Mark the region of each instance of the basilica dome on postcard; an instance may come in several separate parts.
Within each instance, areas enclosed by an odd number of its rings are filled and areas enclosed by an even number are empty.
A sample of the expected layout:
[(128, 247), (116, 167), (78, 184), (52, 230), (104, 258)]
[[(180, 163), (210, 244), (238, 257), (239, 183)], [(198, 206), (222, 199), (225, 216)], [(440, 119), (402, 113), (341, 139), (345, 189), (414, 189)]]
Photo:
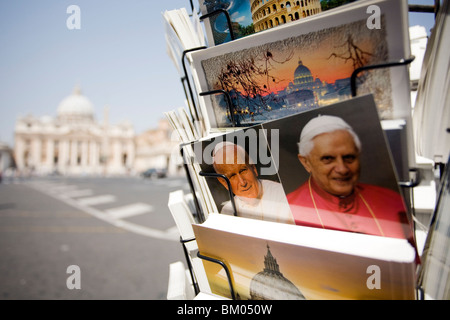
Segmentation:
[(58, 118), (61, 120), (93, 120), (94, 116), (94, 110), (93, 105), (87, 97), (83, 96), (79, 87), (75, 87), (73, 93), (62, 100), (58, 106), (57, 111)]
[(299, 64), (294, 73), (294, 84), (297, 85), (311, 84), (314, 80), (311, 71), (307, 67), (303, 65), (302, 61), (300, 59)]
[(279, 266), (276, 259), (275, 259), (270, 250), (269, 246), (267, 246), (267, 253), (264, 258), (264, 270), (255, 275), (252, 279), (250, 285), (250, 298), (253, 300), (304, 300), (305, 298), (298, 288), (280, 272)]

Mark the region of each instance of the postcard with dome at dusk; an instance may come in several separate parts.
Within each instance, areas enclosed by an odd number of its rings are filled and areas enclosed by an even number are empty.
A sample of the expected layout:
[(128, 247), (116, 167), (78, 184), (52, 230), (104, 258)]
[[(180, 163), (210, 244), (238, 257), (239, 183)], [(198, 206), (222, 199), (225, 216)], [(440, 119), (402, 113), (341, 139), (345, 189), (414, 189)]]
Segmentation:
[[(225, 128), (254, 125), (349, 99), (353, 96), (350, 79), (353, 73), (363, 67), (398, 61), (409, 57), (409, 37), (407, 25), (407, 2), (403, 0), (398, 1), (378, 0), (361, 0), (280, 26), (260, 32), (227, 43), (190, 53), (197, 89), (199, 93), (223, 92), (203, 95), (199, 99), (199, 107), (206, 120), (207, 129)], [(355, 89), (357, 95), (373, 93), (381, 119), (410, 118), (410, 105), (409, 78), (407, 66), (397, 66), (392, 68), (378, 68), (357, 73)]]
[[(211, 293), (237, 300), (364, 300), (373, 299), (414, 300), (416, 295), (415, 290), (415, 250), (407, 240), (297, 226), (212, 213), (204, 224), (193, 224), (194, 232), (207, 277)], [(210, 262), (211, 258), (217, 262)]]

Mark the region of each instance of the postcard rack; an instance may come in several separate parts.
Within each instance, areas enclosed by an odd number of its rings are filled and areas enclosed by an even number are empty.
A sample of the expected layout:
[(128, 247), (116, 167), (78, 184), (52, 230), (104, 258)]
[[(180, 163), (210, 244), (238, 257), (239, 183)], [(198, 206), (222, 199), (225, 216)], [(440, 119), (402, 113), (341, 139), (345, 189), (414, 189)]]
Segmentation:
[(187, 249), (185, 244), (189, 242), (195, 241), (195, 238), (183, 240), (180, 236), (180, 242), (182, 245), (183, 250), (188, 267), (191, 279), (195, 294), (197, 295), (200, 291), (199, 287), (194, 274), (194, 270), (192, 265), (191, 260), (189, 256), (188, 249)]
[(414, 56), (409, 57), (411, 58), (405, 59), (401, 59), (397, 61), (395, 61), (384, 63), (372, 65), (368, 65), (360, 67), (354, 70), (351, 76), (351, 89), (352, 97), (355, 97), (357, 94), (357, 86), (356, 82), (358, 74), (364, 71), (377, 69), (384, 68), (407, 65), (411, 63), (415, 58)]
[[(197, 216), (197, 220), (201, 223), (205, 221), (205, 218), (200, 208), (200, 205), (197, 197), (192, 179), (192, 177), (190, 176), (187, 163), (183, 159), (183, 164), (186, 174), (192, 195), (193, 195), (193, 199), (196, 211), (196, 212), (193, 214)], [(180, 150), (181, 158), (184, 159), (184, 153), (183, 148), (184, 144), (180, 146)]]
[(223, 9), (217, 9), (207, 14), (203, 15), (199, 18), (200, 20), (201, 21), (207, 18), (221, 14), (224, 14), (226, 18), (228, 27), (230, 32), (231, 41), (234, 40), (235, 40), (235, 35), (233, 30), (230, 16), (227, 10)]
[(413, 4), (409, 4), (408, 7), (409, 12), (429, 13), (434, 13), (435, 17), (436, 17), (438, 10), (439, 12), (440, 6), (440, 0), (434, 0), (434, 5), (427, 5)]
[(230, 119), (234, 128), (240, 125), (238, 120), (234, 117), (234, 113), (235, 109), (230, 95), (227, 91), (220, 89), (221, 90), (217, 90), (207, 91), (199, 93), (200, 96), (203, 96), (217, 94), (223, 94), (230, 114)]
[[(410, 58), (384, 63), (364, 66), (355, 69), (351, 75), (351, 91), (352, 97), (357, 97), (357, 78), (358, 74), (364, 71), (372, 70), (377, 69), (408, 65), (414, 61), (415, 57), (411, 56)], [(419, 176), (416, 174), (414, 174), (414, 179), (407, 181), (399, 181), (399, 186), (403, 188), (413, 188), (417, 186), (420, 182)], [(409, 168), (409, 172), (417, 173), (417, 169), (413, 168)]]
[[(214, 258), (204, 255), (197, 251), (197, 257), (204, 260), (220, 265), (225, 271), (230, 291), (230, 294), (233, 300), (236, 300), (236, 296), (234, 288), (230, 269), (228, 267), (224, 262), (218, 259)], [(194, 291), (196, 295), (200, 293), (200, 289), (195, 277), (193, 268), (189, 254), (185, 244), (196, 240), (195, 238), (183, 240), (180, 236), (180, 242), (182, 245), (184, 254), (187, 262), (190, 275)]]
[[(181, 79), (187, 100), (191, 102), (191, 116), (193, 121), (199, 121), (199, 115), (194, 92), (193, 87), (189, 78), (185, 62), (188, 53), (208, 48), (203, 46), (190, 49), (184, 51), (182, 57), (182, 64), (184, 73), (184, 77)], [(350, 80), (351, 93), (352, 97), (357, 97), (357, 76), (362, 72), (375, 69), (396, 67), (409, 65), (416, 57), (412, 56), (410, 57), (386, 63), (365, 66), (355, 69), (352, 74)], [(235, 115), (235, 107), (229, 93), (224, 90), (213, 90), (199, 93), (198, 96), (203, 96), (221, 94), (223, 95), (230, 114), (230, 120), (233, 127), (240, 127), (239, 119)], [(224, 262), (218, 259), (203, 254), (198, 251), (196, 256), (203, 260), (211, 262), (219, 265), (225, 270), (232, 299), (236, 300), (236, 293), (233, 287), (232, 272)], [(201, 209), (194, 185), (185, 161), (184, 165), (188, 181), (193, 197), (197, 216), (200, 223), (205, 222), (205, 217)], [(206, 178), (221, 178), (225, 180), (228, 186), (228, 191), (233, 210), (234, 217), (237, 213), (234, 197), (229, 179), (225, 175), (200, 171), (199, 175)], [(408, 168), (409, 172), (413, 174), (413, 178), (408, 181), (399, 181), (399, 187), (410, 190), (420, 184), (420, 177), (416, 168)], [(229, 13), (224, 9), (219, 9), (200, 17), (200, 21), (213, 16), (221, 14), (225, 15), (230, 32), (231, 40), (235, 39), (234, 33)], [(409, 12), (427, 12), (436, 14), (439, 9), (439, 0), (435, 0), (435, 6), (409, 5)], [(179, 239), (183, 245), (184, 251), (196, 293), (200, 292), (199, 291), (187, 251), (184, 243), (197, 240), (195, 238), (186, 240)], [(424, 292), (420, 285), (417, 287), (418, 299), (424, 299)], [(182, 144), (180, 151), (184, 160)], [(190, 1), (192, 10), (194, 10), (194, 6), (191, 0)]]
[[(182, 64), (184, 73), (184, 77), (182, 78), (181, 79), (185, 93), (186, 97), (190, 102), (191, 100), (191, 106), (190, 110), (191, 116), (193, 123), (199, 120), (198, 109), (195, 103), (194, 95), (187, 71), (185, 62), (187, 54), (194, 51), (201, 50), (207, 48), (204, 46), (200, 47), (199, 47), (188, 49), (183, 51), (181, 61), (182, 59)], [(186, 84), (188, 89), (189, 95), (189, 97), (187, 96), (186, 91), (184, 84), (185, 82)], [(192, 111), (192, 110), (194, 110), (194, 115)]]
[[(199, 121), (198, 108), (195, 102), (192, 86), (190, 82), (185, 63), (185, 59), (187, 54), (195, 51), (202, 50), (207, 48), (206, 46), (202, 46), (189, 49), (183, 51), (181, 59), (183, 68), (184, 76), (181, 80), (186, 97), (191, 103), (191, 109), (190, 109), (192, 121)], [(233, 30), (230, 16), (227, 10), (223, 9), (218, 9), (206, 14), (199, 17), (200, 21), (202, 21), (207, 18), (221, 14), (225, 15), (230, 33), (231, 40), (235, 40), (235, 36)], [(231, 100), (228, 94), (227, 101), (228, 105), (230, 109), (232, 105)], [(192, 0), (190, 0), (191, 10), (194, 11), (194, 6)], [(212, 92), (205, 93), (201, 93), (198, 95), (212, 94)], [(186, 83), (189, 95), (189, 97), (186, 91), (185, 83)], [(233, 118), (233, 113), (230, 111), (230, 114)], [(192, 108), (194, 110), (195, 116), (192, 112)], [(234, 118), (233, 121), (234, 124)]]
[[(199, 201), (197, 197), (195, 192), (195, 188), (191, 177), (188, 170), (187, 165), (184, 160), (184, 166), (191, 192), (193, 195), (194, 204), (196, 209), (196, 215), (199, 222), (204, 222), (205, 218), (200, 208)], [(199, 175), (208, 178), (223, 178), (226, 182), (228, 187), (228, 191), (233, 210), (234, 216), (237, 216), (237, 212), (233, 194), (232, 191), (231, 184), (229, 180), (226, 176), (222, 174), (212, 173), (207, 173), (200, 170)], [(184, 144), (180, 146), (180, 153), (183, 160), (184, 158), (184, 153), (183, 148)]]
[[(352, 98), (357, 96), (357, 76), (362, 72), (377, 69), (409, 65), (416, 58), (412, 55), (411, 57), (381, 64), (368, 65), (355, 69), (351, 75), (350, 82)], [(199, 93), (199, 96), (204, 96), (209, 95), (220, 94), (224, 95), (226, 104), (227, 104), (233, 126), (234, 127), (239, 127), (240, 125), (238, 120), (234, 116), (234, 112), (235, 108), (229, 93), (224, 90), (213, 90)], [(408, 172), (412, 173), (413, 179), (406, 181), (399, 181), (399, 187), (406, 189), (411, 189), (419, 185), (420, 181), (420, 177), (416, 168), (408, 168)], [(209, 178), (223, 178), (226, 182), (228, 186), (229, 194), (233, 209), (234, 215), (237, 216), (236, 208), (232, 192), (230, 183), (227, 177), (223, 175), (212, 173), (208, 173), (201, 171), (199, 175)], [(193, 185), (191, 180), (188, 176), (189, 183), (195, 199), (196, 208), (200, 215), (200, 208), (197, 197), (196, 198)], [(204, 47), (197, 48), (194, 48), (186, 51), (186, 53), (206, 48)], [(186, 68), (184, 62), (185, 53), (183, 54), (183, 67), (187, 78)], [(193, 95), (190, 84), (188, 86), (192, 100), (193, 102)], [(202, 214), (200, 220), (203, 222), (205, 218)], [(413, 206), (411, 209), (414, 210)]]
[(200, 174), (198, 175), (210, 178), (221, 178), (225, 180), (227, 184), (229, 196), (230, 196), (230, 200), (232, 205), (233, 211), (234, 216), (237, 216), (237, 212), (235, 203), (234, 198), (234, 196), (232, 192), (231, 184), (229, 180), (226, 176), (222, 174), (212, 173), (207, 173), (202, 171), (198, 173)]
[(199, 252), (197, 252), (197, 257), (201, 258), (200, 259), (215, 263), (220, 265), (224, 269), (226, 273), (227, 279), (229, 286), (231, 296), (233, 300), (236, 300), (235, 289), (234, 291), (233, 284), (231, 276), (231, 273), (226, 264), (222, 261), (218, 259), (213, 258), (205, 255), (203, 255)]

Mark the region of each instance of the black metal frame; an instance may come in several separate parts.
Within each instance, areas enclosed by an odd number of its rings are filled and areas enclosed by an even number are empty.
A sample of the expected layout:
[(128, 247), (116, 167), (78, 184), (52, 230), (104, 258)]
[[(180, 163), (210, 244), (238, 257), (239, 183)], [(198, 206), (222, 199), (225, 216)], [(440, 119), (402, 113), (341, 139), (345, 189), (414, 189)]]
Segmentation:
[(434, 0), (434, 5), (429, 5), (409, 4), (408, 7), (408, 11), (410, 12), (429, 13), (434, 13), (435, 17), (436, 17), (438, 10), (439, 12), (440, 6), (440, 0)]
[(363, 71), (365, 71), (375, 69), (385, 68), (399, 66), (410, 64), (415, 58), (414, 56), (409, 57), (411, 58), (405, 59), (401, 59), (397, 61), (388, 62), (379, 64), (363, 66), (358, 68), (354, 70), (351, 76), (351, 87), (352, 97), (355, 97), (357, 94), (357, 88), (356, 83), (357, 75)]
[(189, 253), (185, 245), (185, 243), (192, 242), (190, 241), (195, 241), (195, 238), (191, 239), (189, 239), (183, 240), (180, 236), (180, 243), (182, 244), (183, 250), (190, 274), (194, 291), (196, 295), (200, 293), (200, 289), (199, 288), (198, 283), (195, 277), (191, 260)]
[(237, 215), (236, 207), (234, 199), (234, 195), (232, 191), (231, 184), (229, 180), (225, 175), (216, 173), (207, 173), (202, 171), (198, 173), (200, 174), (198, 175), (210, 178), (221, 178), (225, 180), (227, 184), (229, 196), (230, 196), (230, 200), (233, 208), (234, 216), (238, 216)]
[(183, 148), (184, 144), (180, 146), (180, 153), (183, 161), (183, 165), (185, 170), (188, 182), (189, 185), (192, 193), (195, 207), (197, 211), (196, 213), (197, 217), (199, 223), (203, 223), (205, 220), (205, 218), (200, 206), (196, 195), (196, 191), (191, 177), (189, 173), (189, 170), (187, 164), (185, 160)]
[[(193, 91), (190, 83), (187, 71), (185, 61), (186, 56), (188, 53), (204, 49), (207, 47), (205, 46), (201, 46), (203, 47), (197, 47), (189, 49), (183, 51), (182, 56), (182, 65), (184, 73), (185, 76), (181, 79), (182, 82), (186, 82), (188, 87), (189, 94), (191, 101), (192, 105), (192, 109), (193, 109), (195, 113), (195, 118), (193, 113), (192, 115), (192, 110), (190, 110), (191, 116), (193, 123), (195, 123), (195, 121), (199, 121), (199, 117), (197, 109), (195, 102)], [(186, 91), (185, 89), (185, 93), (187, 97)]]
[(213, 258), (201, 254), (198, 251), (197, 256), (200, 258), (204, 260), (218, 264), (223, 267), (226, 273), (227, 278), (230, 290), (231, 296), (233, 300), (236, 300), (235, 290), (234, 289), (231, 276), (231, 272), (223, 261)]
[[(195, 294), (198, 295), (200, 291), (197, 280), (194, 274), (193, 267), (191, 262), (191, 258), (185, 245), (186, 243), (197, 240), (195, 238), (183, 240), (180, 236), (180, 242), (182, 245), (185, 256), (190, 274)], [(198, 250), (197, 257), (204, 260), (218, 264), (223, 267), (226, 273), (227, 278), (229, 286), (231, 296), (233, 300), (236, 300), (235, 290), (234, 289), (230, 271), (226, 264), (222, 261), (208, 256), (202, 255)]]
[(230, 16), (227, 10), (223, 9), (218, 9), (199, 17), (200, 21), (202, 21), (207, 18), (218, 15), (219, 14), (224, 14), (226, 18), (229, 30), (230, 30), (230, 34), (231, 40), (235, 40), (235, 35), (233, 30)]
[(225, 100), (227, 104), (230, 114), (231, 119), (230, 120), (232, 121), (233, 127), (235, 127), (239, 125), (238, 121), (236, 121), (234, 114), (235, 109), (230, 95), (227, 91), (220, 89), (219, 90), (215, 90), (203, 92), (202, 92), (198, 95), (203, 96), (217, 94), (222, 94), (225, 96)]

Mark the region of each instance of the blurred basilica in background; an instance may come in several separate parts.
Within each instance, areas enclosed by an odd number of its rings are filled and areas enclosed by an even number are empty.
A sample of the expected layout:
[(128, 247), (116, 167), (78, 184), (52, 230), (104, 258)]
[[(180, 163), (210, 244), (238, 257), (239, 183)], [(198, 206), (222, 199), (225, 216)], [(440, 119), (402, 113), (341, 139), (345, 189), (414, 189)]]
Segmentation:
[(81, 92), (80, 88), (76, 87), (71, 95), (62, 100), (57, 108), (57, 116), (53, 118), (48, 116), (36, 117), (31, 114), (18, 119), (15, 126), (15, 133), (14, 153), (16, 168), (21, 172), (29, 171), (38, 174), (89, 175), (124, 175), (138, 173), (150, 168), (166, 169), (171, 173), (177, 172), (176, 157), (172, 156), (174, 147), (178, 145), (178, 141), (171, 141), (171, 128), (166, 120), (161, 120), (158, 128), (136, 135), (132, 124), (126, 121), (114, 125), (109, 123), (108, 116), (108, 107), (105, 107), (103, 122), (99, 122), (95, 120), (93, 104)]

